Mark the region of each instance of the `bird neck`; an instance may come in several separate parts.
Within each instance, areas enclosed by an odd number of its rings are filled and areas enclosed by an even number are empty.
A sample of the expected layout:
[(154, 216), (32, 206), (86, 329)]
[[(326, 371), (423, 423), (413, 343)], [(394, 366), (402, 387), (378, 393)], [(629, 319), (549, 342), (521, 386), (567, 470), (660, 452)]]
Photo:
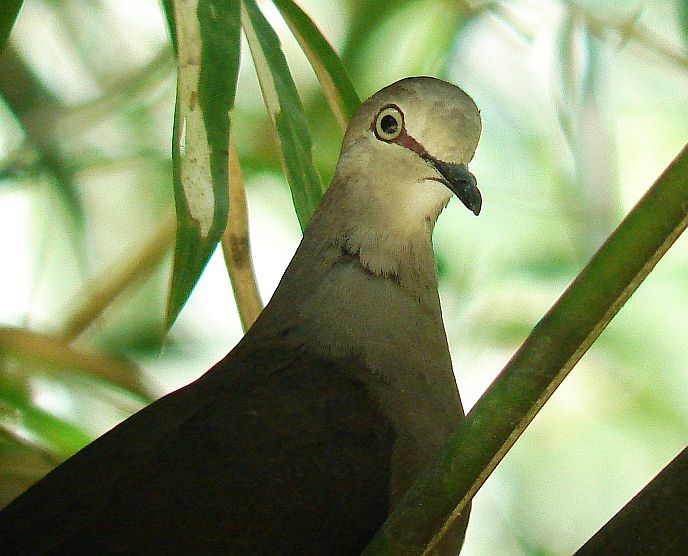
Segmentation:
[(380, 210), (385, 214), (378, 214), (373, 210), (361, 210), (361, 200), (348, 193), (346, 188), (334, 183), (324, 197), (321, 204), (305, 234), (302, 249), (305, 254), (315, 255), (308, 265), (312, 269), (321, 265), (325, 273), (337, 257), (359, 264), (362, 269), (372, 275), (390, 280), (405, 294), (416, 299), (425, 309), (439, 312), (439, 301), (437, 295), (437, 281), (431, 236), (435, 221), (440, 209), (430, 217), (406, 218), (388, 210)]
[[(385, 306), (393, 299), (405, 299), (438, 325), (433, 332), (444, 336), (431, 238), (433, 221), (421, 218), (416, 224), (386, 229), (372, 219), (363, 218), (347, 201), (342, 188), (333, 184), (326, 193), (304, 234), (302, 241), (264, 313), (271, 314), (273, 319), (292, 318), (303, 309), (307, 313), (328, 307), (338, 311), (353, 311), (350, 299), (356, 299), (356, 311), (374, 313), (377, 319), (384, 319), (386, 314)], [(323, 297), (323, 291), (328, 291), (328, 295)]]
[(425, 293), (436, 290), (437, 284), (431, 241), (429, 232), (421, 229), (415, 234), (406, 234), (395, 231), (382, 231), (373, 226), (358, 225), (346, 228), (334, 239), (343, 254), (356, 260), (364, 270), (373, 275), (392, 280), (405, 292), (426, 302)]

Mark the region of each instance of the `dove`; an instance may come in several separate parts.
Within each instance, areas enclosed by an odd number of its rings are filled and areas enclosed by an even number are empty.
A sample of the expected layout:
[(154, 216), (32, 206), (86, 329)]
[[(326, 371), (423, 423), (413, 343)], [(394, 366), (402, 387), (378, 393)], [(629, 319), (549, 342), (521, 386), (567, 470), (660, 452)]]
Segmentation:
[[(411, 77), (387, 86), (362, 103), (348, 124), (333, 179), (304, 232), (303, 239), (271, 299), (248, 332), (228, 354), (199, 379), (144, 408), (68, 459), (0, 512), (0, 542), (4, 554), (124, 554), (359, 555), (423, 469), (439, 457), (463, 414), (442, 318), (432, 246), (432, 232), (438, 216), (454, 195), (477, 216), (483, 200), (469, 167), (481, 133), (481, 117), (473, 100), (461, 88), (431, 77)], [(437, 548), (435, 554), (458, 554), (464, 535), (467, 514)]]

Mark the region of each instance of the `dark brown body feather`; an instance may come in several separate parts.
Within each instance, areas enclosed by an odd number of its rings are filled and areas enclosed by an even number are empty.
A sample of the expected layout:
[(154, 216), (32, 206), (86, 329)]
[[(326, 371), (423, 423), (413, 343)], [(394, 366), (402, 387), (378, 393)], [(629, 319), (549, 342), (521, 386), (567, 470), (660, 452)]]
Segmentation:
[(68, 460), (0, 513), (0, 551), (4, 554), (155, 554), (338, 555), (358, 554), (383, 522), (389, 510), (389, 468), (394, 435), (387, 420), (375, 409), (363, 385), (350, 377), (345, 364), (322, 361), (304, 352), (275, 348), (258, 354), (240, 346), (199, 380), (144, 409)]

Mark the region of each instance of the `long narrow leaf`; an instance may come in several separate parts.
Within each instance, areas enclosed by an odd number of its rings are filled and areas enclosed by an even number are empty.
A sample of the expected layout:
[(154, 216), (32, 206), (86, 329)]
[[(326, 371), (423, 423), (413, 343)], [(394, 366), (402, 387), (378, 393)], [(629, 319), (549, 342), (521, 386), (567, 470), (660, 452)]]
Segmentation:
[(360, 100), (339, 57), (330, 44), (307, 14), (292, 0), (273, 0), (274, 5), (278, 8), (309, 61), (323, 90), (326, 99), (342, 130), (346, 129), (348, 122), (360, 103)]
[[(56, 461), (56, 465), (71, 456), (94, 439), (77, 426), (72, 424), (65, 420), (54, 416), (39, 408), (28, 400), (27, 403), (15, 408), (21, 416), (21, 425), (39, 438), (41, 443), (47, 443), (46, 449)], [(0, 397), (0, 404), (9, 405), (6, 400)], [(0, 409), (0, 420), (3, 413)]]
[(173, 273), (167, 315), (168, 327), (173, 323), (199, 278), (226, 226), (228, 208), (227, 185), (230, 114), (234, 104), (240, 52), (240, 19), (239, 0), (175, 0), (173, 11), (178, 62), (178, 75), (173, 148), (175, 197), (177, 210), (177, 235)]
[(33, 362), (43, 368), (67, 369), (85, 376), (101, 379), (136, 394), (144, 401), (152, 401), (153, 396), (143, 381), (138, 368), (131, 363), (110, 357), (84, 352), (76, 349), (71, 346), (68, 340), (24, 329), (0, 326), (0, 354), (11, 354), (19, 360), (29, 363)]
[(159, 265), (162, 258), (166, 256), (174, 240), (177, 222), (171, 213), (162, 217), (160, 225), (153, 235), (140, 245), (131, 249), (129, 253), (105, 269), (102, 274), (95, 277), (80, 290), (71, 306), (71, 310), (60, 327), (60, 337), (71, 342), (84, 332), (105, 310), (120, 295), (137, 280), (151, 273)]
[(465, 419), (456, 429), (446, 453), (439, 463), (429, 470), (416, 482), (364, 552), (369, 555), (415, 555), (427, 553), (442, 536), (448, 526), (459, 516), (474, 495), (554, 391), (659, 260), (688, 225), (688, 144), (611, 236), (541, 321)]
[(50, 456), (52, 466), (56, 465), (73, 454), (94, 439), (78, 427), (39, 408), (31, 398), (26, 388), (0, 377), (0, 431), (13, 436), (14, 431), (29, 432), (32, 437), (31, 444), (40, 444), (35, 448), (39, 450), (46, 448)]
[(230, 145), (230, 170), (229, 189), (230, 209), (227, 227), (222, 238), (222, 246), (226, 265), (232, 286), (243, 330), (247, 331), (256, 320), (263, 307), (252, 262), (249, 235), (249, 226), (246, 196), (239, 158), (233, 140)]
[(177, 54), (177, 41), (175, 29), (175, 10), (174, 5), (176, 0), (162, 0), (161, 4), (167, 25), (171, 40), (173, 49)]
[(310, 134), (302, 104), (282, 50), (278, 36), (260, 11), (254, 0), (242, 0), (242, 24), (254, 62), (265, 104), (272, 121), (283, 168), (290, 186), (295, 209), (302, 229), (306, 226), (323, 193), (323, 184), (313, 164)]
[(4, 0), (0, 5), (0, 52), (5, 45), (21, 7), (23, 3), (23, 0)]
[(684, 45), (688, 46), (688, 0), (676, 0), (677, 4), (677, 13), (679, 26), (682, 33)]

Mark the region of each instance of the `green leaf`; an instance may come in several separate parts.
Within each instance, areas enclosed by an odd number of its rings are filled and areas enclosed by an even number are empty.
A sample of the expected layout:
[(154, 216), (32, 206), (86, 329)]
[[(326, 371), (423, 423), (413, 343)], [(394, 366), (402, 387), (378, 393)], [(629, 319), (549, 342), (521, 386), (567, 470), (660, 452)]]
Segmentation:
[(86, 433), (78, 427), (33, 406), (27, 404), (21, 408), (21, 413), (23, 426), (30, 430), (49, 446), (51, 451), (61, 460), (69, 458), (93, 440), (92, 436)]
[(177, 42), (175, 30), (175, 18), (174, 14), (175, 14), (174, 4), (175, 0), (162, 0), (161, 4), (167, 25), (171, 40), (174, 51), (177, 52)]
[(360, 100), (339, 57), (330, 44), (307, 14), (292, 0), (273, 0), (305, 54), (311, 65), (322, 88), (327, 101), (341, 128), (345, 130), (348, 123), (353, 113), (360, 104)]
[(9, 36), (17, 16), (23, 3), (23, 0), (4, 0), (0, 5), (0, 51), (2, 50)]
[(461, 514), (477, 491), (558, 386), (660, 259), (688, 225), (688, 144), (634, 208), (535, 328), (511, 360), (455, 431), (446, 452), (436, 465), (426, 471), (407, 493), (363, 554), (371, 555), (417, 555), (434, 546), (448, 526)]
[(271, 119), (279, 148), (282, 166), (291, 189), (292, 196), (297, 215), (302, 229), (306, 226), (320, 199), (324, 190), (322, 182), (313, 164), (311, 137), (303, 107), (285, 58), (277, 35), (259, 9), (254, 0), (242, 0), (242, 23), (254, 62), (265, 104)]
[(28, 430), (35, 439), (31, 442), (43, 443), (59, 460), (65, 460), (94, 439), (76, 426), (62, 420), (38, 408), (22, 388), (5, 380), (0, 389), (0, 421), (3, 425)]
[(411, 4), (417, 3), (418, 0), (397, 0), (393, 2), (359, 2), (354, 5), (345, 44), (342, 53), (342, 58), (348, 62), (347, 67), (352, 68), (357, 68), (363, 65), (369, 54), (370, 40), (375, 33), (385, 22), (394, 17), (396, 13)]
[(684, 44), (688, 47), (688, 0), (677, 0), (677, 10), (678, 14), (679, 26), (683, 36)]
[(173, 323), (197, 282), (226, 226), (228, 210), (228, 195), (227, 190), (230, 113), (234, 105), (240, 53), (240, 17), (239, 0), (175, 0), (173, 9), (166, 12), (174, 17), (178, 64), (177, 94), (175, 112), (173, 154), (173, 169), (175, 196), (177, 211), (177, 234), (172, 281), (170, 289), (167, 316), (167, 327)]

